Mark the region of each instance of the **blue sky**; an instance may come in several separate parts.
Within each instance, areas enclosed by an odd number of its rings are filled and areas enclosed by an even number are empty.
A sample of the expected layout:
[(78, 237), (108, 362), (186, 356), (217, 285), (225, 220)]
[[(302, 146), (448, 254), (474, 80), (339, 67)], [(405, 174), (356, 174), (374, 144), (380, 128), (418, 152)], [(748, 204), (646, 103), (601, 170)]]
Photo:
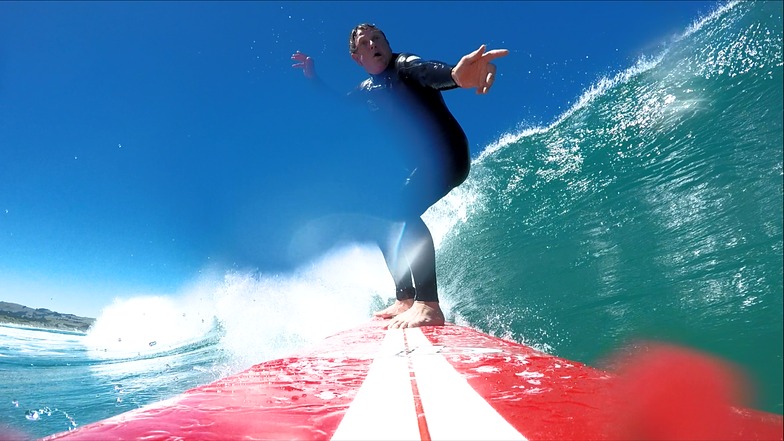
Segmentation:
[(474, 156), (502, 134), (523, 126), (546, 125), (564, 111), (596, 80), (629, 67), (642, 55), (655, 55), (661, 46), (718, 3), (703, 1), (522, 2), (0, 2), (0, 300), (95, 317), (114, 297), (143, 292), (172, 293), (207, 267), (233, 266), (283, 272), (298, 262), (286, 252), (293, 225), (333, 209), (340, 191), (351, 192), (351, 181), (338, 179), (358, 171), (373, 173), (365, 155), (369, 144), (356, 119), (311, 92), (299, 71), (292, 70), (290, 56), (296, 49), (314, 56), (318, 75), (337, 92), (347, 92), (364, 78), (364, 73), (347, 55), (347, 32), (358, 22), (372, 22), (384, 29), (393, 49), (452, 63), (482, 44), (511, 51), (497, 63), (499, 76), (489, 96), (477, 96), (469, 90), (445, 92), (445, 99), (468, 135)]

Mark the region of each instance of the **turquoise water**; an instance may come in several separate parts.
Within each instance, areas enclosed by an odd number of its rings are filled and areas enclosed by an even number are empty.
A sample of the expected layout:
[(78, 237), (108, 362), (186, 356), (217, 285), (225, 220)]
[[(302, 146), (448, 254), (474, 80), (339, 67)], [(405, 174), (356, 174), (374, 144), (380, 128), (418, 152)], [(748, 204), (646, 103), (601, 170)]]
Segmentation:
[(782, 51), (781, 2), (739, 4), (689, 31), (663, 53), (618, 76), (601, 81), (575, 107), (549, 128), (529, 130), (485, 151), (474, 166), (472, 176), (459, 197), (472, 199), (463, 218), (454, 226), (440, 248), (440, 274), (446, 295), (455, 302), (453, 310), (469, 323), (487, 331), (546, 348), (558, 355), (592, 363), (625, 340), (656, 339), (690, 345), (738, 363), (756, 380), (760, 405), (770, 411), (782, 413)]
[[(475, 161), (468, 181), (424, 215), (438, 243), (439, 286), (448, 319), (573, 360), (599, 365), (610, 352), (639, 339), (667, 341), (704, 351), (735, 363), (748, 375), (756, 390), (755, 408), (782, 413), (783, 183), (782, 2), (731, 4), (696, 24), (664, 50), (613, 77), (597, 80), (574, 106), (548, 127), (522, 127), (486, 148)], [(361, 243), (341, 248), (291, 274), (207, 273), (171, 298), (152, 295), (118, 300), (104, 311), (87, 335), (0, 326), (0, 431), (32, 438), (67, 430), (153, 402), (278, 356), (369, 318), (369, 312), (388, 300), (392, 286), (378, 251)]]

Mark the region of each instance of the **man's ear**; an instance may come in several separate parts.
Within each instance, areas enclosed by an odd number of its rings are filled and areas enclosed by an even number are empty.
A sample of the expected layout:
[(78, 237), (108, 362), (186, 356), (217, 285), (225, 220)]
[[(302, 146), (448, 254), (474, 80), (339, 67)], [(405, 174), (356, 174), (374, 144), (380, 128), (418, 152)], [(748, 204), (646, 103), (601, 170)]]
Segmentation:
[(352, 53), (351, 56), (354, 61), (360, 66), (363, 66), (361, 60), (361, 56), (355, 53)]

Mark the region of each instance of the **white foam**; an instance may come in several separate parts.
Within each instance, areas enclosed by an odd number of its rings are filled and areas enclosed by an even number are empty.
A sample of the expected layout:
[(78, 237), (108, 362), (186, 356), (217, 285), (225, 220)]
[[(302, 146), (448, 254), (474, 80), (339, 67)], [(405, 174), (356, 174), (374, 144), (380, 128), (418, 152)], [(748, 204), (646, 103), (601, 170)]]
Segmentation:
[(225, 334), (221, 341), (222, 346), (236, 356), (255, 361), (283, 356), (297, 348), (320, 340), (330, 335), (370, 320), (373, 301), (394, 296), (394, 285), (378, 249), (370, 246), (350, 245), (335, 250), (292, 274), (259, 275), (246, 273), (230, 273), (215, 294), (215, 313), (222, 323)]
[(233, 271), (223, 274), (210, 272), (175, 294), (143, 295), (117, 299), (102, 311), (84, 341), (92, 356), (99, 358), (123, 358), (145, 356), (173, 349), (203, 339), (213, 331), (216, 323), (220, 323), (221, 333), (219, 345), (234, 359), (232, 363), (239, 367), (281, 356), (332, 334), (369, 320), (373, 304), (394, 295), (394, 287), (379, 250), (371, 246), (351, 245), (333, 251), (293, 272), (284, 274), (269, 274)]
[[(612, 76), (602, 76), (577, 98), (575, 103), (553, 121), (550, 125), (542, 127), (520, 127), (516, 130), (505, 133), (497, 140), (486, 147), (473, 163), (479, 163), (488, 156), (507, 146), (518, 142), (520, 139), (551, 130), (573, 114), (620, 84), (626, 83), (632, 78), (659, 65), (668, 53), (670, 48), (666, 47), (657, 56), (651, 57), (644, 56), (637, 59), (633, 66)], [(734, 0), (721, 6), (694, 21), (683, 33), (673, 38), (671, 42), (677, 42), (693, 34), (704, 26), (738, 5), (740, 1)]]
[(85, 337), (84, 343), (90, 351), (90, 355), (96, 358), (126, 358), (169, 350), (199, 339), (211, 329), (213, 321), (208, 309), (205, 305), (193, 301), (191, 297), (170, 297), (162, 295), (142, 295), (126, 299), (116, 298), (112, 304), (105, 308)]

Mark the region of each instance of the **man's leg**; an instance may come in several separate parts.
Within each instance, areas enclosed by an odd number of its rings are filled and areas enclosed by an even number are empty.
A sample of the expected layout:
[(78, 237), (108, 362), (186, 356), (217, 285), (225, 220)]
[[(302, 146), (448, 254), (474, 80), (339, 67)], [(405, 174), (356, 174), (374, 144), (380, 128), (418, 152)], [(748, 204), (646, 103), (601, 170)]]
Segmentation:
[(400, 236), (400, 248), (402, 257), (407, 261), (413, 280), (416, 294), (413, 303), (403, 312), (398, 314), (387, 327), (391, 328), (399, 328), (414, 327), (426, 325), (444, 325), (445, 319), (438, 300), (436, 272), (435, 249), (431, 233), (422, 219), (420, 217), (407, 221)]
[(401, 222), (394, 225), (385, 241), (379, 245), (390, 273), (393, 278), (396, 288), (396, 301), (390, 306), (373, 314), (377, 317), (386, 318), (392, 318), (410, 308), (413, 303), (416, 292), (413, 282), (412, 274), (409, 264), (402, 251), (402, 240), (405, 230), (406, 224)]

